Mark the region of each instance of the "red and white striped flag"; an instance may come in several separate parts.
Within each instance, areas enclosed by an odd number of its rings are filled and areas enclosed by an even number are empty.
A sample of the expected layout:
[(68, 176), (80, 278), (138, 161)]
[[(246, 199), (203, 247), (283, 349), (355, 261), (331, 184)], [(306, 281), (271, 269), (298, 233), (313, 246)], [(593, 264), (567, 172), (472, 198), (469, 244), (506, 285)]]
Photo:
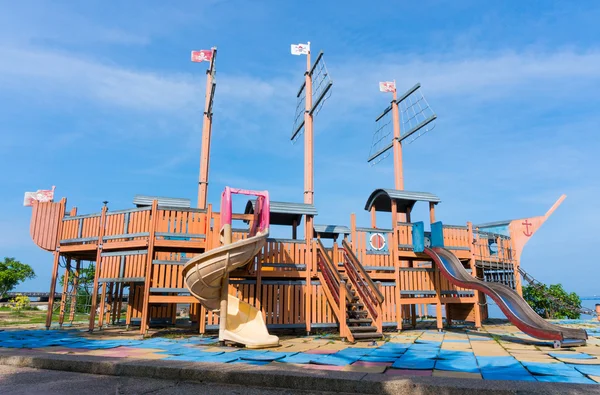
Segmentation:
[(24, 201), (24, 206), (32, 206), (34, 200), (40, 202), (50, 202), (53, 200), (55, 187), (53, 186), (51, 190), (39, 190), (35, 192), (25, 192)]
[(379, 90), (382, 92), (394, 92), (396, 89), (395, 82), (379, 82)]
[(213, 55), (213, 51), (211, 50), (199, 50), (197, 51), (191, 51), (191, 60), (192, 62), (196, 62), (211, 61)]

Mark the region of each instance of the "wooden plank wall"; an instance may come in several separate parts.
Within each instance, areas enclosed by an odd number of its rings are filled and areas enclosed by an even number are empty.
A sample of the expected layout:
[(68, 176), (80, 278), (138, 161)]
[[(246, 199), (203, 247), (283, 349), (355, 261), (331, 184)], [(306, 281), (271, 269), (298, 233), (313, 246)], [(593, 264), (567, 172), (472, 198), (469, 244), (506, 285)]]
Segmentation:
[[(369, 253), (368, 240), (367, 241), (368, 232), (358, 230), (353, 233), (354, 238), (352, 242), (352, 246), (355, 254), (361, 262), (363, 266), (384, 267), (394, 267), (394, 264), (389, 253), (385, 254), (377, 254)], [(392, 239), (392, 235), (390, 232), (380, 231), (386, 238), (388, 245), (388, 249)]]

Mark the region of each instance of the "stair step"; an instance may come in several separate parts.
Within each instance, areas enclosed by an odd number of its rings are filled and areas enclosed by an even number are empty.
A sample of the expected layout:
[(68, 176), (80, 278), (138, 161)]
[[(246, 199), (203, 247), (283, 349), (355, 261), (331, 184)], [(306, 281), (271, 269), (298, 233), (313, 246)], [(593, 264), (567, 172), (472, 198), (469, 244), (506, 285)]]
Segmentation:
[(352, 333), (357, 332), (376, 332), (377, 330), (377, 328), (373, 326), (356, 326), (354, 327), (349, 327), (349, 329)]
[(358, 319), (347, 319), (347, 323), (349, 324), (372, 323), (372, 319), (368, 318), (362, 318)]
[(348, 310), (347, 313), (351, 315), (356, 315), (365, 316), (367, 315), (367, 311), (365, 310)]
[(353, 334), (354, 339), (356, 340), (375, 339), (379, 339), (383, 337), (382, 333), (376, 332), (370, 332), (366, 333), (359, 333)]
[(346, 303), (347, 307), (358, 307), (356, 308), (360, 307), (360, 308), (364, 307), (364, 304), (362, 303)]

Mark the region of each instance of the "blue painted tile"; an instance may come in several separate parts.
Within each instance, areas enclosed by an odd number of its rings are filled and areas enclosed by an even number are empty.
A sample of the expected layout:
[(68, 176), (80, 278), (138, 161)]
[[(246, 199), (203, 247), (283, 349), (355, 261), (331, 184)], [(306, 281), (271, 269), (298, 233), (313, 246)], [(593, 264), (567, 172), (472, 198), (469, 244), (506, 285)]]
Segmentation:
[(600, 376), (600, 365), (574, 365), (570, 364), (568, 365), (572, 367), (575, 369), (584, 374), (598, 376)]
[(514, 357), (508, 356), (498, 356), (500, 357), (492, 356), (476, 356), (477, 362), (481, 369), (507, 368), (522, 368), (522, 366)]
[(582, 353), (577, 353), (573, 352), (575, 353), (549, 353), (550, 356), (557, 358), (580, 359), (595, 359), (595, 357), (588, 354)]
[(423, 358), (418, 358), (410, 357), (412, 358), (407, 358), (403, 357), (395, 361), (392, 365), (393, 368), (402, 369), (426, 370), (430, 370), (434, 368), (435, 363), (435, 359)]
[[(255, 361), (272, 361), (279, 360), (288, 356), (292, 356), (298, 353), (294, 353), (274, 352), (269, 351), (262, 353), (257, 353), (255, 354), (242, 356), (240, 359), (244, 360)], [(236, 354), (235, 352), (227, 354)]]
[(288, 363), (301, 364), (308, 364), (313, 359), (315, 359), (315, 354), (296, 353), (298, 354), (287, 356), (277, 361), (280, 362)]
[(237, 360), (230, 363), (231, 364), (242, 364), (255, 365), (259, 366), (266, 365), (270, 363), (270, 361), (257, 361), (241, 360)]
[(506, 372), (502, 370), (482, 371), (481, 372), (483, 379), (488, 380), (499, 380), (522, 381), (529, 381), (533, 382), (537, 381), (535, 377), (527, 372), (524, 368), (525, 373), (518, 374), (514, 372), (511, 373), (510, 371)]
[(435, 369), (440, 370), (462, 372), (467, 372), (476, 373), (480, 371), (475, 358), (458, 358), (454, 359), (438, 359), (435, 364)]
[(470, 351), (447, 350), (442, 349), (439, 351), (438, 358), (441, 359), (446, 359), (467, 358), (475, 358), (474, 353)]
[(381, 362), (392, 363), (398, 360), (401, 357), (389, 356), (374, 356), (368, 355), (360, 358), (359, 361), (370, 362)]
[(313, 358), (309, 363), (316, 364), (324, 365), (345, 366), (351, 364), (358, 361), (359, 357), (355, 356), (341, 355), (333, 354), (318, 356), (318, 354), (315, 354), (316, 358)]
[(562, 376), (577, 377), (581, 376), (581, 373), (572, 367), (565, 364), (557, 363), (547, 363), (527, 362), (523, 362), (523, 364), (531, 373), (535, 375), (558, 376)]
[(568, 383), (591, 384), (596, 384), (595, 382), (588, 378), (582, 375), (574, 377), (568, 376), (536, 376), (537, 381), (544, 382), (558, 382)]

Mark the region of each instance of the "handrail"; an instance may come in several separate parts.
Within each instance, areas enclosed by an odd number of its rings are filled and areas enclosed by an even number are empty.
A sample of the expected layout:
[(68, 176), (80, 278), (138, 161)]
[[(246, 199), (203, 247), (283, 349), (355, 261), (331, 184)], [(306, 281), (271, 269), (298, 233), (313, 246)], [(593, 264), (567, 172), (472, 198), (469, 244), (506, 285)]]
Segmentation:
[(365, 269), (352, 252), (352, 250), (346, 240), (342, 240), (342, 244), (344, 249), (346, 253), (346, 257), (348, 257), (354, 267), (361, 275), (367, 282), (369, 288), (374, 291), (377, 300), (380, 304), (384, 302), (384, 297), (381, 293), (378, 288), (373, 282), (371, 278), (367, 273)]
[[(324, 278), (329, 286), (336, 301), (336, 303), (339, 303), (340, 288), (343, 281), (340, 274), (327, 253), (320, 239), (316, 239), (317, 243), (317, 263), (321, 269), (321, 271), (324, 275)], [(345, 294), (348, 302), (351, 302), (350, 290), (349, 289), (349, 284), (345, 283), (344, 285), (347, 291)]]
[(322, 254), (328, 269), (331, 271), (338, 285), (341, 281), (341, 277), (339, 273), (335, 267), (328, 254), (325, 252), (326, 250), (320, 239), (316, 239), (318, 246), (318, 251), (317, 249), (318, 254)]

